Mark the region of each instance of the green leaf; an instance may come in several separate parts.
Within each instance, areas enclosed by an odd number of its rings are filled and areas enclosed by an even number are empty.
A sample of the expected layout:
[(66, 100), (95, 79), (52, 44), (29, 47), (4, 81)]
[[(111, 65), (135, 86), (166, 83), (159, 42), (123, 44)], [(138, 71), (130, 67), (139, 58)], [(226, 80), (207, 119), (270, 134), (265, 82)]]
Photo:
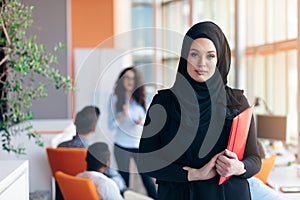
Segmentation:
[[(54, 53), (50, 53), (43, 44), (38, 43), (37, 37), (36, 35), (30, 36), (27, 35), (27, 29), (33, 24), (32, 13), (34, 6), (27, 6), (21, 3), (20, 0), (10, 0), (4, 1), (0, 0), (2, 4), (1, 10), (0, 27), (0, 32), (4, 29), (1, 22), (3, 21), (12, 44), (8, 46), (6, 38), (0, 38), (1, 49), (9, 57), (6, 63), (7, 70), (9, 78), (6, 81), (2, 88), (10, 94), (6, 97), (1, 97), (0, 103), (2, 108), (3, 105), (8, 105), (9, 109), (4, 112), (5, 120), (1, 123), (0, 127), (6, 130), (1, 134), (2, 148), (7, 151), (25, 155), (25, 148), (16, 146), (11, 142), (13, 138), (17, 133), (12, 131), (8, 128), (14, 124), (26, 120), (31, 120), (33, 117), (32, 112), (29, 111), (33, 100), (37, 100), (47, 96), (47, 89), (44, 83), (36, 82), (38, 76), (42, 76), (49, 80), (57, 89), (67, 90), (72, 89), (72, 82), (70, 79), (63, 76), (60, 71), (50, 66), (53, 63), (58, 63), (58, 58), (57, 54), (59, 51), (64, 49), (64, 44), (60, 42), (54, 47)], [(39, 146), (44, 146), (41, 137), (34, 136), (35, 143)], [(29, 127), (20, 128), (20, 130), (28, 130), (33, 127)]]

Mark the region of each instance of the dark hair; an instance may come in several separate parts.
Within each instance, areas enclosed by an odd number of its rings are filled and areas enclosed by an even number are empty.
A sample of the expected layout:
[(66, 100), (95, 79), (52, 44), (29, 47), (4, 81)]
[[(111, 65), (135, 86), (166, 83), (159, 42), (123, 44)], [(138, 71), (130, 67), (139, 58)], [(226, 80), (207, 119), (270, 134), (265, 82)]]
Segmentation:
[(126, 103), (125, 90), (123, 83), (124, 74), (128, 71), (133, 71), (135, 75), (134, 79), (135, 83), (134, 90), (132, 96), (132, 98), (146, 110), (145, 95), (145, 88), (143, 79), (139, 71), (132, 66), (133, 67), (128, 67), (123, 70), (120, 74), (117, 81), (116, 81), (114, 93), (115, 93), (117, 97), (116, 110), (118, 112), (122, 111), (123, 109), (123, 105)]
[(98, 107), (94, 106), (87, 106), (77, 113), (74, 124), (75, 124), (77, 133), (80, 134), (84, 135), (89, 133), (95, 128), (100, 114), (100, 110)]
[(86, 158), (87, 168), (88, 171), (97, 171), (102, 167), (106, 167), (107, 162), (110, 161), (110, 152), (107, 144), (103, 142), (97, 142), (89, 146)]

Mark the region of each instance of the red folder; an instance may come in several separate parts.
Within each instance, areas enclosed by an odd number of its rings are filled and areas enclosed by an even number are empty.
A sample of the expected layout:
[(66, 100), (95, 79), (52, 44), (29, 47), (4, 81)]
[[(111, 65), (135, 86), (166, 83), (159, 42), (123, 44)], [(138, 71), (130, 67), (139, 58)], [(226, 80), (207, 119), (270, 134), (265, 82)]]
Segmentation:
[[(238, 159), (241, 160), (243, 159), (244, 152), (248, 135), (250, 125), (252, 117), (254, 106), (255, 105), (253, 105), (242, 112), (233, 119), (229, 138), (227, 149), (237, 154)], [(219, 180), (219, 185), (220, 185), (230, 178), (232, 176), (224, 177), (221, 176)]]

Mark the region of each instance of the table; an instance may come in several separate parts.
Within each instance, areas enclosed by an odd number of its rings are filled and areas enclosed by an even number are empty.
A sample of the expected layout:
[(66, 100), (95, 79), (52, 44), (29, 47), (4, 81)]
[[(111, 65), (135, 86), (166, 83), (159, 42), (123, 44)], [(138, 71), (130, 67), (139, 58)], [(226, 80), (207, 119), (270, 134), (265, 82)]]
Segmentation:
[(23, 200), (29, 200), (29, 190), (28, 169), (28, 162), (29, 161), (25, 160), (24, 161), (20, 160), (21, 161), (0, 161), (0, 198), (2, 200), (10, 200), (14, 199)]
[(279, 191), (280, 186), (300, 186), (300, 176), (297, 175), (297, 170), (299, 170), (296, 164), (294, 164), (290, 166), (275, 166), (272, 171), (268, 179), (268, 181), (273, 187), (274, 185), (275, 190), (279, 192), (280, 196), (287, 200), (299, 200), (300, 198), (300, 193), (283, 193)]
[(40, 120), (32, 120), (32, 124), (35, 130), (36, 131), (42, 133), (42, 139), (44, 143), (44, 147), (40, 147), (35, 144), (33, 140), (28, 140), (28, 137), (24, 134), (21, 133), (20, 135), (14, 138), (14, 144), (20, 144), (25, 146), (26, 150), (26, 155), (18, 155), (0, 150), (0, 160), (28, 160), (29, 164), (29, 188), (30, 192), (41, 191), (51, 191), (51, 180), (52, 176), (47, 157), (46, 150), (47, 147), (56, 147), (58, 143), (72, 138), (72, 136), (76, 133), (75, 128), (72, 119), (42, 119)]

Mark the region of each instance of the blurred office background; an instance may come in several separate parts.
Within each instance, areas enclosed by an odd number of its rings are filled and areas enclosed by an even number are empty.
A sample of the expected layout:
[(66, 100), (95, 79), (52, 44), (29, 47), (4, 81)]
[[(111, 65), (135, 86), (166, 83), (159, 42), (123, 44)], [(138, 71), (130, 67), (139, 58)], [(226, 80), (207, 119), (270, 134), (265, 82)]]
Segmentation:
[(41, 42), (46, 43), (46, 47), (50, 49), (56, 43), (60, 41), (66, 44), (66, 49), (60, 56), (58, 68), (74, 79), (77, 90), (72, 94), (64, 94), (49, 87), (49, 98), (34, 103), (33, 108), (35, 118), (39, 119), (60, 118), (72, 118), (77, 111), (87, 104), (96, 104), (105, 109), (104, 107), (120, 69), (132, 64), (136, 64), (143, 73), (146, 82), (149, 102), (154, 92), (158, 89), (171, 86), (173, 82), (181, 47), (182, 37), (191, 25), (204, 20), (212, 20), (220, 26), (228, 38), (232, 51), (232, 65), (229, 80), (229, 86), (244, 89), (250, 104), (254, 104), (258, 98), (260, 102), (256, 107), (256, 113), (261, 114), (286, 116), (286, 138), (288, 143), (297, 143), (298, 133), (299, 98), (298, 67), (299, 63), (298, 20), (298, 0), (152, 0), (52, 0), (22, 0), (26, 4), (34, 5), (36, 8), (34, 12), (34, 26), (30, 29), (31, 33), (37, 34)]
[[(21, 0), (24, 4), (36, 6), (33, 13), (34, 23), (28, 33), (38, 35), (38, 40), (50, 50), (59, 42), (64, 43), (66, 48), (59, 56), (59, 62), (55, 67), (61, 70), (63, 74), (74, 79), (75, 92), (66, 94), (48, 85), (48, 98), (34, 102), (32, 108), (37, 129), (44, 131), (45, 146), (41, 149), (30, 141), (20, 139), (16, 142), (27, 143), (26, 148), (28, 155), (15, 157), (1, 150), (1, 160), (22, 159), (28, 159), (30, 164), (29, 173), (29, 188), (30, 192), (46, 191), (50, 197), (51, 185), (51, 174), (45, 149), (50, 146), (55, 147), (59, 141), (67, 136), (71, 137), (76, 133), (72, 120), (77, 112), (87, 105), (95, 105), (101, 108), (101, 115), (96, 133), (91, 138), (92, 142), (105, 140), (113, 147), (114, 134), (107, 130), (107, 116), (109, 97), (113, 90), (114, 84), (121, 69), (130, 65), (136, 65), (142, 72), (145, 80), (147, 95), (147, 102), (150, 103), (154, 93), (159, 89), (166, 88), (173, 85), (179, 59), (183, 36), (190, 26), (201, 21), (210, 20), (218, 24), (226, 35), (232, 50), (232, 62), (228, 85), (235, 88), (243, 89), (248, 99), (250, 104), (255, 104), (255, 115), (258, 131), (258, 137), (264, 141), (268, 140), (272, 143), (262, 143), (278, 155), (277, 160), (282, 161), (285, 165), (295, 160), (295, 153), (300, 151), (298, 146), (300, 121), (300, 69), (300, 52), (299, 5), (297, 0)], [(132, 178), (132, 184), (139, 192), (145, 193), (138, 178)], [(276, 183), (282, 182), (282, 174), (290, 181), (286, 175), (286, 171), (279, 171)], [(281, 151), (283, 146), (288, 147), (291, 160)], [(57, 136), (49, 132), (66, 130)], [(292, 173), (291, 179), (298, 181), (295, 177), (296, 172), (288, 170)], [(116, 164), (112, 161), (112, 167)], [(134, 165), (130, 166), (135, 169)]]

